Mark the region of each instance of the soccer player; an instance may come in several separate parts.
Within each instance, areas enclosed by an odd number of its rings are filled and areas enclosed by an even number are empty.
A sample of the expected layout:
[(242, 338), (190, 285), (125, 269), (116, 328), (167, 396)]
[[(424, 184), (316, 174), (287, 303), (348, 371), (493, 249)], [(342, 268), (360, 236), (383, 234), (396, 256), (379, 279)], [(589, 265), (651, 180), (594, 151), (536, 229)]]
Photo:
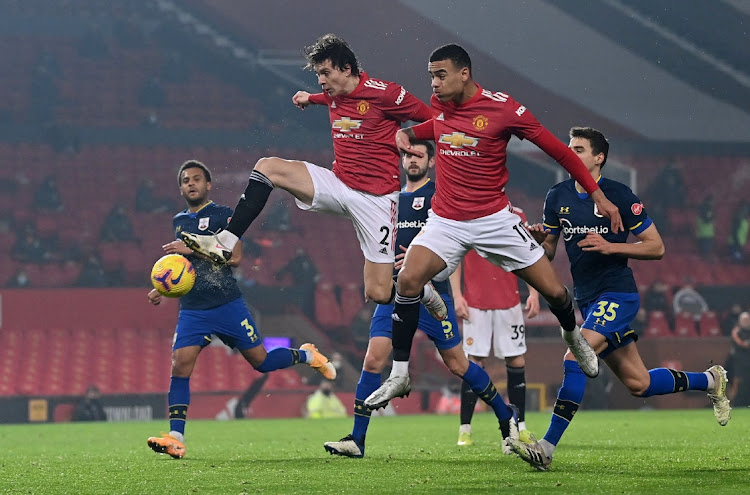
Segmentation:
[[(483, 368), (492, 348), (496, 357), (505, 361), (507, 373), (507, 386), (508, 402), (516, 406), (518, 410), (518, 428), (522, 433), (525, 429), (525, 404), (526, 400), (525, 363), (526, 344), (524, 318), (517, 277), (492, 264), (472, 250), (468, 252), (450, 278), (456, 315), (462, 319), (463, 348), (469, 359)], [(478, 397), (464, 381), (461, 390), (460, 424), (457, 445), (464, 446), (473, 444), (471, 422)], [(525, 303), (528, 318), (536, 317), (540, 309), (538, 292), (529, 286), (529, 295)], [(522, 209), (513, 206), (511, 211), (519, 217), (525, 226), (529, 224)], [(504, 452), (511, 453), (508, 446), (503, 445)]]
[[(435, 282), (435, 288), (447, 303), (448, 319), (440, 323), (431, 317), (424, 307), (420, 308), (419, 326), (435, 344), (443, 360), (452, 373), (462, 378), (464, 384), (482, 398), (493, 409), (499, 422), (503, 438), (517, 435), (517, 426), (513, 418), (514, 410), (503, 402), (486, 372), (478, 365), (468, 360), (461, 347), (461, 339), (447, 281)], [(355, 392), (353, 432), (337, 442), (326, 442), (323, 447), (332, 454), (361, 458), (365, 453), (365, 439), (372, 411), (362, 403), (381, 383), (381, 374), (388, 360), (392, 347), (391, 341), (393, 304), (377, 306), (371, 321), (370, 338), (361, 376)], [(435, 163), (434, 146), (431, 141), (420, 141), (413, 144), (413, 149), (419, 151), (421, 156), (409, 152), (404, 153), (402, 161), (407, 177), (406, 185), (399, 198), (399, 206), (397, 243), (403, 250), (415, 238), (425, 223), (435, 189), (435, 183), (426, 176)], [(404, 254), (397, 255), (396, 271), (400, 266)]]
[[(181, 254), (189, 258), (196, 271), (196, 284), (180, 301), (180, 309), (173, 343), (171, 377), (168, 397), (170, 432), (159, 437), (149, 437), (147, 443), (155, 452), (168, 454), (174, 458), (181, 458), (185, 455), (184, 432), (190, 398), (189, 380), (200, 351), (212, 341), (212, 334), (217, 335), (225, 344), (238, 350), (254, 369), (263, 373), (285, 368), (305, 362), (332, 381), (336, 376), (336, 369), (311, 343), (303, 344), (299, 349), (279, 348), (266, 352), (261, 335), (243, 299), (239, 288), (231, 272), (231, 267), (240, 265), (242, 257), (241, 243), (237, 243), (227, 264), (216, 266), (208, 259), (191, 251), (179, 238), (182, 232), (201, 232), (225, 227), (233, 211), (229, 208), (212, 202), (208, 197), (212, 187), (210, 171), (202, 162), (190, 160), (181, 165), (178, 174), (179, 189), (188, 207), (174, 216), (173, 225), (177, 239), (163, 246), (166, 254)], [(148, 300), (155, 305), (160, 304), (162, 297), (155, 289), (148, 293)]]
[(613, 232), (623, 229), (619, 211), (605, 196), (576, 155), (539, 123), (529, 110), (505, 93), (487, 91), (472, 80), (470, 56), (461, 46), (450, 44), (437, 49), (431, 54), (428, 65), (433, 93), (431, 104), (437, 116), (431, 120), (396, 133), (397, 147), (410, 151), (410, 139), (433, 139), (437, 144), (436, 173), (436, 195), (429, 218), (419, 237), (410, 246), (398, 277), (393, 326), (394, 363), (390, 377), (364, 403), (372, 407), (384, 406), (391, 398), (402, 396), (409, 390), (408, 362), (413, 336), (417, 326), (421, 286), (431, 279), (444, 280), (454, 271), (466, 252), (473, 248), (483, 257), (507, 271), (512, 271), (540, 293), (560, 322), (563, 336), (584, 370), (590, 377), (599, 374), (597, 357), (582, 335), (576, 324), (571, 295), (559, 280), (542, 250), (510, 208), (505, 189), (508, 179), (506, 148), (512, 135), (530, 140), (571, 173), (591, 195), (601, 213), (611, 219)]
[[(628, 259), (655, 260), (662, 258), (665, 248), (656, 226), (648, 216), (641, 202), (626, 185), (600, 176), (607, 159), (609, 143), (601, 132), (589, 127), (573, 127), (570, 131), (570, 147), (586, 165), (592, 178), (623, 213), (625, 232), (614, 232), (591, 198), (574, 178), (553, 186), (548, 192), (545, 203), (543, 223), (528, 228), (543, 247), (547, 257), (553, 260), (559, 238), (563, 237), (573, 277), (575, 297), (585, 321), (582, 332), (595, 351), (634, 396), (645, 397), (695, 390), (707, 391), (713, 406), (716, 419), (723, 427), (730, 419), (730, 405), (726, 395), (727, 376), (723, 367), (715, 365), (704, 372), (686, 372), (663, 368), (647, 370), (636, 347), (637, 333), (629, 326), (640, 308), (640, 299), (632, 271), (628, 266)], [(543, 439), (533, 443), (511, 442), (513, 450), (524, 460), (539, 470), (549, 470), (556, 447), (582, 401), (587, 379), (569, 352), (564, 357), (564, 379), (554, 407), (550, 425)], [(637, 238), (639, 242), (627, 243), (629, 232)]]
[[(278, 187), (292, 193), (300, 209), (344, 216), (352, 220), (365, 258), (364, 273), (365, 296), (376, 303), (387, 304), (393, 300), (395, 288), (392, 278), (395, 249), (394, 245), (398, 195), (400, 187), (399, 151), (393, 141), (393, 135), (403, 122), (411, 120), (422, 122), (432, 117), (431, 109), (398, 84), (373, 78), (361, 70), (356, 56), (344, 40), (328, 33), (306, 49), (307, 67), (314, 71), (323, 90), (318, 95), (299, 90), (291, 100), (301, 110), (312, 104), (328, 106), (335, 158), (332, 171), (305, 161), (289, 160), (273, 157), (260, 159), (251, 174), (247, 188), (237, 204), (234, 214), (226, 229), (215, 235), (184, 234), (183, 239), (190, 248), (206, 255), (218, 262), (226, 262), (235, 244), (262, 210), (273, 188)], [(443, 321), (446, 317), (445, 305), (429, 286), (424, 288), (422, 300), (434, 316)]]

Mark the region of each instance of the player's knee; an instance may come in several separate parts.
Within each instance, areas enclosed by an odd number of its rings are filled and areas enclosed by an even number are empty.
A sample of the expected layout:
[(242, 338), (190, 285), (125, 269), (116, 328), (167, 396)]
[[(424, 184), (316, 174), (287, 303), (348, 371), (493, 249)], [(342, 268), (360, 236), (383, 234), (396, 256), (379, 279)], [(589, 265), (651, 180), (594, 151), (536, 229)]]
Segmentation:
[(546, 301), (551, 305), (555, 307), (563, 307), (567, 303), (568, 297), (568, 292), (564, 285), (560, 284), (559, 286), (549, 289), (543, 295)]
[(633, 379), (625, 382), (625, 384), (630, 394), (635, 397), (645, 397), (650, 385), (650, 380), (638, 379)]
[(411, 297), (418, 296), (421, 292), (425, 284), (421, 281), (419, 277), (413, 276), (409, 271), (405, 271), (400, 273), (397, 280), (397, 291), (399, 295)]
[(283, 163), (282, 159), (275, 157), (262, 157), (256, 163), (254, 169), (264, 175), (270, 180), (275, 183), (279, 179), (279, 175), (283, 170), (283, 168), (279, 166)]
[(371, 355), (369, 352), (365, 357), (364, 361), (363, 366), (364, 371), (371, 373), (381, 373), (385, 367), (388, 356), (379, 356)]
[(463, 377), (468, 370), (469, 364), (468, 359), (459, 359), (451, 357), (445, 357), (444, 362), (450, 371), (450, 372), (459, 377)]
[(368, 299), (373, 301), (378, 304), (388, 304), (391, 302), (392, 290), (392, 284), (387, 286), (369, 286), (365, 288), (365, 294)]

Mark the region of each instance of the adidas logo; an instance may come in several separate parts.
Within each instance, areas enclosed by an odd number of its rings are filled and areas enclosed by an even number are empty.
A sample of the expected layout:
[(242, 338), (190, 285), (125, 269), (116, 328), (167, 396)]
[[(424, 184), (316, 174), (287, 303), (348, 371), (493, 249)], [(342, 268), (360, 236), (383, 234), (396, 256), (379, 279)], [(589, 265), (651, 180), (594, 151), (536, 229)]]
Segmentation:
[(444, 115), (445, 114), (441, 113), (436, 117), (436, 120), (440, 121), (444, 121)]
[(396, 313), (392, 313), (391, 317), (393, 321), (403, 322), (403, 321)]
[(381, 254), (388, 254), (387, 248), (383, 247), (379, 252)]
[(532, 244), (531, 243), (529, 251), (530, 250), (531, 251), (535, 250), (538, 246), (537, 244)]

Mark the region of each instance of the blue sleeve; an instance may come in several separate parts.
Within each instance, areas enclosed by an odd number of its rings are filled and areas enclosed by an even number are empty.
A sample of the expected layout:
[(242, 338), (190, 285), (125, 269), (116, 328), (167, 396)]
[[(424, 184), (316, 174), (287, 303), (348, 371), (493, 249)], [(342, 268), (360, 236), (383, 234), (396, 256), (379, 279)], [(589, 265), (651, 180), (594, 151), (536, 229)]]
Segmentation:
[(634, 235), (640, 234), (653, 224), (639, 198), (627, 186), (623, 186), (622, 191), (617, 195), (616, 204), (620, 211), (624, 226)]
[(549, 190), (545, 199), (543, 218), (543, 226), (551, 231), (551, 235), (559, 236), (560, 232), (560, 223), (555, 203), (555, 193), (554, 188)]

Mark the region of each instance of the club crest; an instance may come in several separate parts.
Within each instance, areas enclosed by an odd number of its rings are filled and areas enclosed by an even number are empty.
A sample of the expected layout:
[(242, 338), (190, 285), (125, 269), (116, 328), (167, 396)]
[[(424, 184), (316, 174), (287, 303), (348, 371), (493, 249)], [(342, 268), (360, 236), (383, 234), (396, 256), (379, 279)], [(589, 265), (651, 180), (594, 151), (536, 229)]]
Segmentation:
[(209, 225), (209, 217), (205, 217), (199, 219), (198, 229), (201, 231), (204, 231), (208, 229)]
[(420, 210), (424, 207), (425, 201), (425, 197), (416, 197), (413, 199), (412, 208), (415, 210)]

